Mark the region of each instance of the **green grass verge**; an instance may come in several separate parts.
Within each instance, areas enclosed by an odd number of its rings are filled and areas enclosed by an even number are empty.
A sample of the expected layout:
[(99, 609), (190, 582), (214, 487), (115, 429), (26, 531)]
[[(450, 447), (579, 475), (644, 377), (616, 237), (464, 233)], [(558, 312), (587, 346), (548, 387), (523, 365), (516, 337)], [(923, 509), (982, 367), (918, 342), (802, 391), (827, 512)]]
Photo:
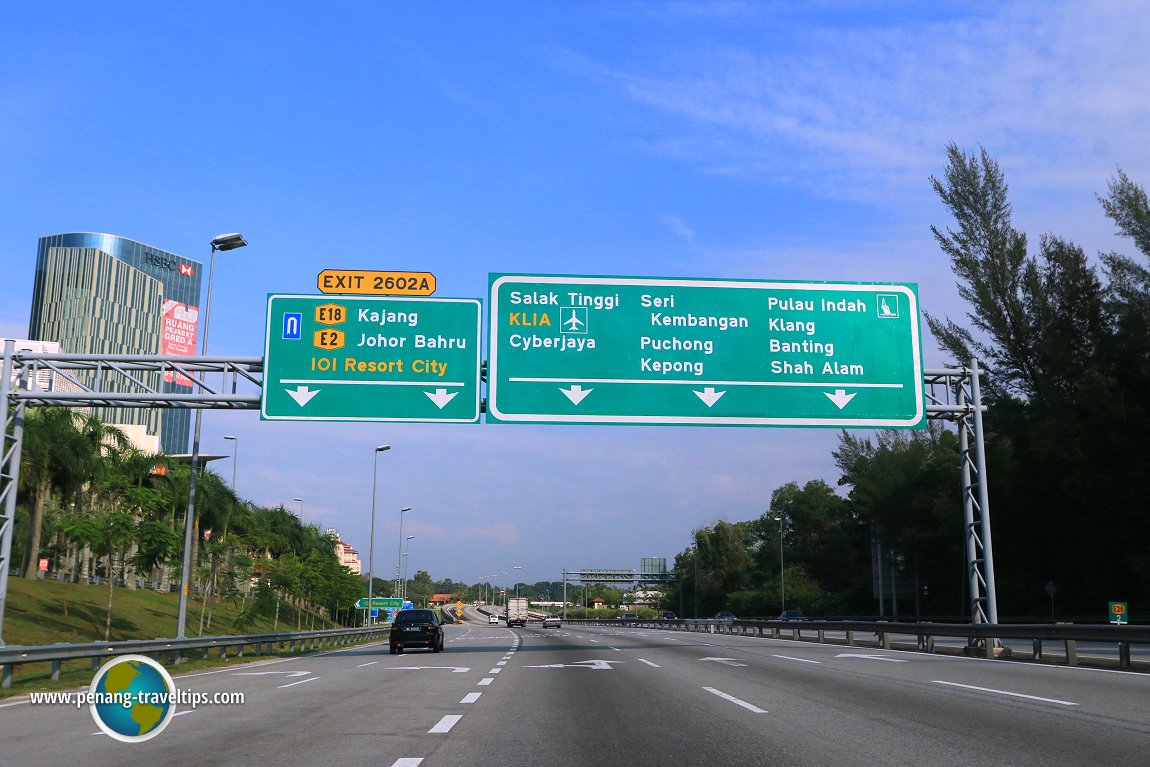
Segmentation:
[[(71, 584), (48, 580), (40, 581), (9, 577), (2, 638), (7, 647), (96, 642), (103, 641), (106, 616), (107, 586)], [(116, 587), (113, 596), (113, 615), (110, 641), (175, 637), (178, 615), (178, 595), (147, 590), (132, 590)], [(89, 685), (94, 674), (89, 660), (63, 663), (59, 680), (52, 681), (50, 664), (27, 664), (16, 667), (11, 688), (0, 688), (0, 698), (42, 690), (64, 690)], [(243, 633), (234, 629), (233, 623), (239, 614), (239, 607), (227, 601), (217, 601), (213, 608), (210, 630), (205, 621), (204, 635), (258, 634), (296, 630), (296, 617), (294, 609), (282, 606), (277, 630), (271, 618), (257, 618)], [(188, 659), (176, 666), (164, 658), (164, 664), (175, 674), (200, 669), (241, 664), (268, 658), (253, 655), (250, 646), (243, 658)], [(199, 636), (202, 600), (189, 600), (185, 634), (189, 637)], [(315, 629), (332, 628), (334, 624), (316, 619)], [(309, 629), (309, 616), (303, 615), (302, 629)], [(276, 655), (286, 655), (286, 651), (276, 647)]]

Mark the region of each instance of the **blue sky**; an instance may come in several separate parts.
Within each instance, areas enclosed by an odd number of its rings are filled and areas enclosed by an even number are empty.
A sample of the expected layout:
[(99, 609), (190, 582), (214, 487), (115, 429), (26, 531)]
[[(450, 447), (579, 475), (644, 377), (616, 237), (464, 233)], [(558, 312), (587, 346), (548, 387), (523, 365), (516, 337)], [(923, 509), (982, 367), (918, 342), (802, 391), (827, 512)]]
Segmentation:
[[(206, 262), (213, 235), (239, 230), (251, 246), (217, 258), (209, 348), (213, 354), (261, 355), (266, 293), (316, 293), (316, 273), (327, 268), (430, 271), (438, 277), (438, 296), (486, 298), (488, 272), (914, 282), (925, 310), (958, 319), (964, 309), (929, 227), (949, 224), (928, 182), (944, 171), (946, 144), (989, 149), (1008, 175), (1017, 224), (1032, 236), (1057, 232), (1092, 252), (1133, 249), (1115, 237), (1096, 200), (1119, 166), (1143, 186), (1150, 182), (1147, 151), (1150, 12), (1141, 2), (782, 3), (621, 1), (572, 3), (132, 3), (8, 2), (0, 30), (0, 336), (26, 336), (37, 237), (67, 231), (111, 232)], [(375, 571), (394, 573), (400, 506), (413, 506), (403, 526), (411, 541), (411, 569), (471, 582), (520, 567), (524, 581), (559, 579), (562, 568), (637, 568), (642, 556), (675, 557), (697, 526), (761, 516), (776, 486), (819, 478), (835, 484), (833, 429), (262, 423), (256, 412), (205, 413), (203, 450), (231, 455), (225, 435), (239, 436), (238, 491), (259, 504), (303, 505), (305, 519), (336, 527), (367, 557), (373, 446), (393, 445), (380, 462)], [(927, 367), (946, 364), (927, 333), (923, 347)], [(956, 478), (955, 532), (961, 534)]]

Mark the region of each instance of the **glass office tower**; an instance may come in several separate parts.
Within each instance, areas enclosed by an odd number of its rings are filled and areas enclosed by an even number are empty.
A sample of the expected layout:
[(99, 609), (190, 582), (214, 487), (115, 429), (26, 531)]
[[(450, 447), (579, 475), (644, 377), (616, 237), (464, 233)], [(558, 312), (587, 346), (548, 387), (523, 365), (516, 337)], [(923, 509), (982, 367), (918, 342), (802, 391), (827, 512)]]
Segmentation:
[[(202, 263), (119, 236), (94, 233), (65, 233), (40, 238), (28, 338), (59, 343), (61, 352), (79, 354), (192, 355), (196, 354)], [(187, 453), (191, 419), (190, 410), (145, 408), (102, 408), (94, 414), (106, 423), (142, 426), (151, 437), (159, 436), (159, 448), (170, 454)], [(191, 381), (181, 376), (162, 381), (150, 381), (164, 392), (190, 392)]]

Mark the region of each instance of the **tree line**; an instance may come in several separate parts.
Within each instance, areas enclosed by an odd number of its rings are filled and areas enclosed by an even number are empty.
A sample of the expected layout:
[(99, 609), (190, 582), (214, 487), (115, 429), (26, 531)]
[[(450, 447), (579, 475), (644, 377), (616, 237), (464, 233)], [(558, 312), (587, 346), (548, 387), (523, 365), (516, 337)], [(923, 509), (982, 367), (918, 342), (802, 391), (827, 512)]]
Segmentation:
[[(1108, 601), (1126, 601), (1135, 620), (1150, 609), (1150, 442), (1150, 268), (1150, 208), (1144, 188), (1118, 169), (1097, 201), (1120, 237), (1133, 243), (1137, 256), (1105, 251), (1093, 259), (1071, 240), (1053, 232), (1039, 235), (1036, 246), (1014, 223), (1005, 174), (986, 148), (970, 154), (951, 144), (945, 173), (929, 181), (953, 222), (931, 230), (954, 275), (967, 312), (960, 319), (926, 314), (928, 326), (952, 365), (963, 366), (976, 357), (983, 368), (987, 469), (1000, 616), (1043, 618), (1065, 616), (1106, 621)], [(845, 498), (821, 480), (783, 486), (773, 493), (768, 511), (754, 522), (719, 522), (693, 531), (691, 545), (676, 557), (676, 569), (684, 578), (669, 600), (702, 617), (722, 608), (749, 615), (776, 615), (784, 605), (817, 614), (875, 615), (877, 568), (886, 575), (887, 613), (968, 617), (957, 442), (953, 433), (937, 427), (921, 433), (879, 432), (871, 438), (843, 433), (834, 456)]]
[[(81, 410), (52, 407), (29, 408), (24, 431), (13, 556), (27, 578), (37, 578), (38, 560), (47, 558), (55, 571), (73, 582), (87, 584), (102, 578), (107, 584), (105, 639), (110, 635), (115, 584), (135, 589), (140, 583), (165, 592), (179, 587), (190, 474), (189, 465), (136, 449), (120, 430)], [(239, 617), (231, 629), (242, 630), (259, 616), (271, 618), (277, 629), (285, 608), (297, 627), (314, 626), (316, 620), (349, 624), (357, 620), (352, 605), (361, 594), (362, 582), (337, 560), (334, 539), (281, 507), (260, 507), (240, 498), (215, 472), (203, 468), (198, 477), (192, 543), (192, 585), (201, 602), (199, 633), (211, 632), (215, 598), (229, 599), (239, 606)]]

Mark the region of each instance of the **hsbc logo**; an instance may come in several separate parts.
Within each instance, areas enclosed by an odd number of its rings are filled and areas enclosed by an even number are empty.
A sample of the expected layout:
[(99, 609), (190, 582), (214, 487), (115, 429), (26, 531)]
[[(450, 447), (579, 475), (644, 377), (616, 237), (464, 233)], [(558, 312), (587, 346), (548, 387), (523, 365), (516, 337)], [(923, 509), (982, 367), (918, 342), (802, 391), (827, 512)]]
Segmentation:
[(174, 271), (178, 271), (181, 276), (194, 276), (195, 272), (194, 268), (191, 264), (183, 263), (179, 263), (174, 260), (155, 254), (145, 254), (143, 258), (144, 262), (154, 267)]

